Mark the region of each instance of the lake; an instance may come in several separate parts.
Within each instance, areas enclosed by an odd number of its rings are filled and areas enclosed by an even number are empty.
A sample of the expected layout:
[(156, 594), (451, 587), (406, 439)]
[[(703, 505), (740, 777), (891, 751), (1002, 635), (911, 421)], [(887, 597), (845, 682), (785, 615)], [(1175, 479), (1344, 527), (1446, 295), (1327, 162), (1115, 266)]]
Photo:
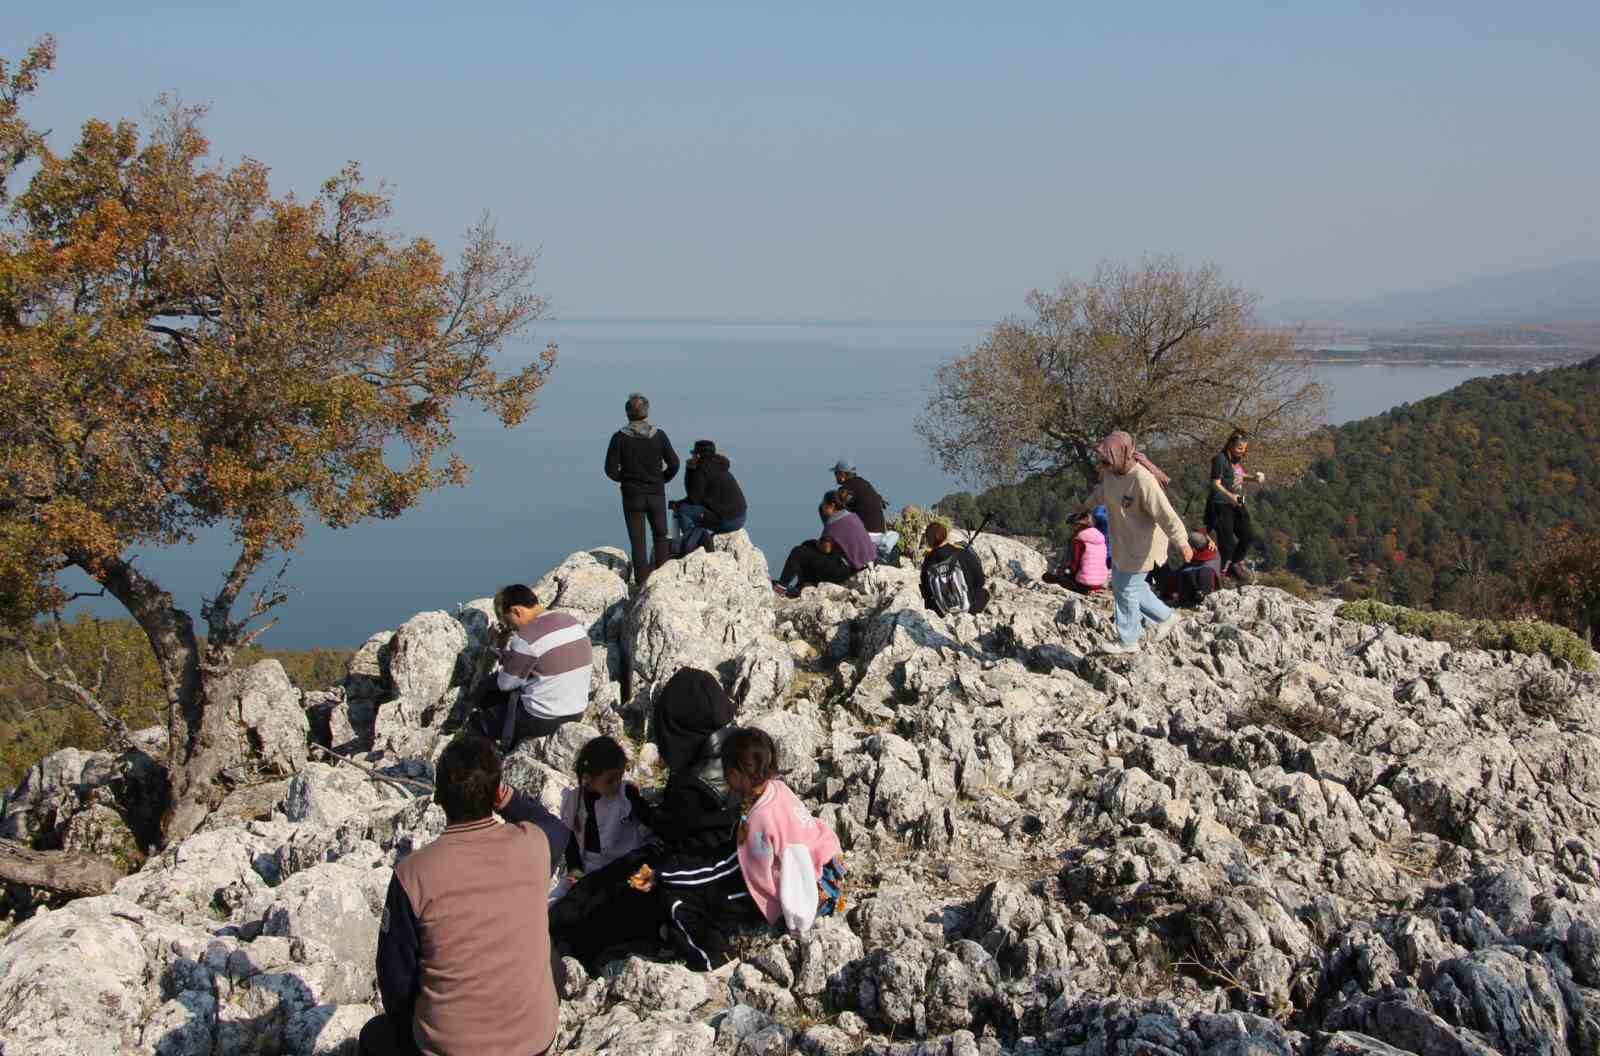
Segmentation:
[[(458, 417), (456, 449), (474, 469), (468, 486), (435, 492), (399, 520), (366, 522), (340, 532), (311, 526), (285, 577), (293, 594), (262, 643), (272, 647), (352, 646), (414, 614), (489, 595), (506, 582), (533, 581), (571, 552), (604, 544), (627, 547), (616, 486), (602, 475), (603, 456), (611, 433), (625, 422), (621, 407), (629, 391), (644, 391), (652, 400), (652, 418), (684, 456), (695, 439), (711, 438), (730, 459), (751, 507), (747, 530), (775, 569), (794, 542), (816, 532), (815, 508), (838, 458), (850, 459), (894, 507), (928, 503), (962, 486), (933, 465), (911, 425), (924, 406), (933, 368), (977, 341), (986, 323), (853, 323), (779, 324), (561, 321), (545, 323), (508, 361), (556, 340), (559, 362), (526, 423), (509, 432), (474, 410)], [(1317, 368), (1329, 391), (1329, 419), (1336, 424), (1430, 396), (1500, 368), (1339, 364)], [(146, 551), (138, 563), (193, 613), (218, 584), (231, 558), (225, 535), (209, 535), (186, 547)], [(118, 605), (97, 601), (94, 610), (106, 616), (124, 616)]]

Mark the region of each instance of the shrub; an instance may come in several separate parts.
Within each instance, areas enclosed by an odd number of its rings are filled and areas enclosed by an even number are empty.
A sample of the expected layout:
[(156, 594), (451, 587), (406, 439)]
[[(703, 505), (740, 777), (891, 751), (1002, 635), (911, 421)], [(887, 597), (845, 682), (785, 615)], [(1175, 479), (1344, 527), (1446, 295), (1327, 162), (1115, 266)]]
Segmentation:
[(938, 522), (952, 528), (952, 521), (948, 517), (910, 505), (901, 510), (898, 517), (887, 527), (899, 533), (899, 550), (908, 557), (913, 565), (920, 565), (925, 553), (921, 540), (924, 532), (929, 524)]
[(1256, 574), (1255, 581), (1257, 585), (1279, 589), (1291, 594), (1297, 598), (1308, 599), (1315, 597), (1316, 593), (1306, 581), (1293, 573), (1283, 570), (1275, 570)]
[(1337, 617), (1365, 624), (1393, 626), (1400, 633), (1448, 643), (1458, 647), (1472, 647), (1489, 650), (1507, 650), (1527, 655), (1542, 653), (1554, 660), (1565, 661), (1578, 670), (1596, 671), (1595, 656), (1589, 646), (1570, 630), (1543, 622), (1527, 620), (1474, 620), (1452, 613), (1415, 610), (1366, 599), (1342, 604), (1336, 612)]

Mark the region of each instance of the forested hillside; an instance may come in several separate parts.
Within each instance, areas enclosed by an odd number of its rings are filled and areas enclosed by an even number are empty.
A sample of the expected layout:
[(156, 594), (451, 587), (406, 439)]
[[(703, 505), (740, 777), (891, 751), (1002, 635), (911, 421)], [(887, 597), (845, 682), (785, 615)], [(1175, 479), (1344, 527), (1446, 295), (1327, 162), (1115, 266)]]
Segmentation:
[[(1600, 530), (1600, 357), (1572, 367), (1473, 380), (1442, 395), (1321, 433), (1310, 471), (1292, 486), (1258, 489), (1249, 499), (1262, 545), (1256, 556), (1259, 568), (1287, 568), (1318, 585), (1336, 586), (1346, 595), (1371, 595), (1405, 604), (1442, 607), (1484, 616), (1525, 602), (1527, 568), (1542, 557), (1549, 532), (1566, 523), (1589, 534)], [(964, 521), (990, 509), (1012, 531), (1052, 535), (1075, 502), (1079, 481), (1070, 476), (942, 499), (940, 509)], [(1201, 520), (1206, 468), (1199, 458), (1174, 464), (1167, 456), (1174, 500), (1191, 523)]]

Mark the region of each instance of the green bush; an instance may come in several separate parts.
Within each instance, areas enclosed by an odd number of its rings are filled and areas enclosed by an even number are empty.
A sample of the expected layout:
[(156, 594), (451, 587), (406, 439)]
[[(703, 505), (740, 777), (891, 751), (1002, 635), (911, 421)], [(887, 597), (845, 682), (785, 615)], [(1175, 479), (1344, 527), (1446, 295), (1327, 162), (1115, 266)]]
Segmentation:
[(1570, 630), (1539, 621), (1469, 619), (1453, 613), (1415, 610), (1367, 599), (1342, 604), (1336, 612), (1337, 617), (1365, 624), (1393, 626), (1400, 633), (1459, 646), (1491, 650), (1507, 650), (1527, 655), (1543, 653), (1553, 659), (1567, 662), (1579, 670), (1596, 671), (1595, 656), (1589, 646)]
[(925, 553), (921, 540), (928, 525), (935, 522), (943, 523), (947, 528), (952, 526), (951, 518), (914, 506), (906, 506), (901, 510), (899, 516), (887, 527), (899, 533), (899, 550), (908, 557), (912, 565), (919, 565)]
[(1258, 573), (1254, 581), (1257, 585), (1279, 589), (1291, 594), (1297, 598), (1308, 599), (1315, 597), (1316, 593), (1304, 579), (1286, 570), (1277, 570)]

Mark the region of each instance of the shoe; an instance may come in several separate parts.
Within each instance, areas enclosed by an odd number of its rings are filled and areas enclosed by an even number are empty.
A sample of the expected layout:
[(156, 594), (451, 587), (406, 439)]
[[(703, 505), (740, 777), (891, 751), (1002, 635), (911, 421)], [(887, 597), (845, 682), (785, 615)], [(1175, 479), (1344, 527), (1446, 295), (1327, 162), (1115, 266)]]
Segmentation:
[(772, 580), (772, 590), (776, 596), (787, 599), (791, 596), (787, 587), (777, 580)]
[(1179, 615), (1174, 613), (1156, 624), (1150, 631), (1152, 641), (1162, 641), (1175, 629), (1179, 621)]
[(1139, 648), (1139, 642), (1125, 643), (1118, 641), (1112, 641), (1100, 647), (1099, 652), (1110, 655), (1119, 655), (1135, 653)]
[(1241, 563), (1235, 562), (1230, 567), (1230, 576), (1242, 585), (1249, 585), (1253, 583), (1255, 578), (1253, 572), (1247, 567)]

